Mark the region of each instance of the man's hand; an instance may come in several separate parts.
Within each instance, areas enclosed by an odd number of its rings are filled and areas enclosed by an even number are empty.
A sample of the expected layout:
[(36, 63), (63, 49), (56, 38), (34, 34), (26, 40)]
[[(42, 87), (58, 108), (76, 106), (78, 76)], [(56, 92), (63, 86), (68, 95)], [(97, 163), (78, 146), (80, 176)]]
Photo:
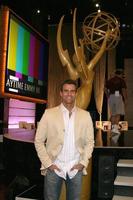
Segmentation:
[(75, 169), (79, 170), (77, 171), (82, 171), (84, 167), (84, 165), (83, 165), (79, 163), (79, 164), (74, 165), (71, 169), (71, 171)]
[(47, 168), (52, 171), (56, 170), (60, 172), (61, 171), (56, 165), (53, 164)]

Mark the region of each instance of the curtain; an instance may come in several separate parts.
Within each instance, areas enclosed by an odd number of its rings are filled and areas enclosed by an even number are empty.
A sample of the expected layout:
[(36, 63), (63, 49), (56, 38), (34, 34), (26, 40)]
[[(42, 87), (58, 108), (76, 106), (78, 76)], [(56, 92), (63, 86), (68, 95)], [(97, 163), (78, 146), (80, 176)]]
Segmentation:
[[(94, 96), (96, 104), (96, 107), (99, 114), (99, 118), (100, 118), (99, 120), (102, 124), (102, 110), (103, 104), (104, 90), (105, 80), (106, 64), (106, 53), (104, 53), (104, 54), (101, 58), (95, 69), (95, 73), (94, 86)], [(95, 142), (96, 146), (103, 146), (102, 135), (102, 130), (100, 129), (97, 130), (96, 140)]]
[(94, 94), (96, 105), (97, 110), (99, 114), (100, 120), (101, 122), (102, 118), (102, 111), (103, 101), (104, 91), (105, 79), (106, 63), (106, 53), (104, 53), (104, 54), (97, 65), (95, 71), (94, 87)]

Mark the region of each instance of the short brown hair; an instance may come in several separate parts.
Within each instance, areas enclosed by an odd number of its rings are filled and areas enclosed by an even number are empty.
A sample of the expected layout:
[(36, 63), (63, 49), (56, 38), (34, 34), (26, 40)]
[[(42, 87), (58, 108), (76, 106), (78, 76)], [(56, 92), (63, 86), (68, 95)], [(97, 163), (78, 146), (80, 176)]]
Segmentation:
[(75, 85), (77, 91), (78, 86), (76, 81), (71, 79), (66, 79), (68, 80), (64, 80), (61, 85), (60, 88), (61, 92), (63, 90), (63, 86), (66, 84), (70, 84)]

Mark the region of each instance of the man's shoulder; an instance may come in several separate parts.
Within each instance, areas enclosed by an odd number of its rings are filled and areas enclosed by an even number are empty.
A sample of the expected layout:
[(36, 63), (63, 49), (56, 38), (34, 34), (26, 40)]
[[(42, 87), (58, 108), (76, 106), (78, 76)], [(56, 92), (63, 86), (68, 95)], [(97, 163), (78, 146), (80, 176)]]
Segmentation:
[(79, 107), (77, 107), (77, 111), (80, 112), (84, 114), (89, 114), (89, 111), (83, 109)]
[(114, 81), (115, 77), (113, 77), (109, 78), (106, 82), (106, 85), (108, 85), (112, 83)]
[(117, 76), (114, 76), (107, 80), (107, 83), (110, 84), (117, 82), (120, 82), (122, 79), (121, 78)]
[(56, 107), (47, 108), (45, 111), (50, 113), (55, 111), (59, 110), (59, 106), (54, 106)]
[(115, 76), (111, 77), (108, 81), (113, 81), (117, 79), (119, 79), (119, 77)]

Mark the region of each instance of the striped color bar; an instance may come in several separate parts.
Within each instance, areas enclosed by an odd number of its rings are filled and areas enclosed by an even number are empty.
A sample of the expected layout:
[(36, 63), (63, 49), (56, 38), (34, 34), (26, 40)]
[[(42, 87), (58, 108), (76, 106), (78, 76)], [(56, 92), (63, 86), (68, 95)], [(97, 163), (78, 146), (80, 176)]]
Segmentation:
[(24, 75), (30, 78), (27, 79), (32, 82), (35, 79), (42, 81), (43, 81), (44, 77), (44, 69), (45, 65), (44, 61), (45, 47), (45, 43), (43, 42), (37, 37), (24, 25), (13, 17), (10, 20), (9, 42), (8, 49), (8, 69), (16, 72), (16, 76), (21, 79), (22, 75)]

